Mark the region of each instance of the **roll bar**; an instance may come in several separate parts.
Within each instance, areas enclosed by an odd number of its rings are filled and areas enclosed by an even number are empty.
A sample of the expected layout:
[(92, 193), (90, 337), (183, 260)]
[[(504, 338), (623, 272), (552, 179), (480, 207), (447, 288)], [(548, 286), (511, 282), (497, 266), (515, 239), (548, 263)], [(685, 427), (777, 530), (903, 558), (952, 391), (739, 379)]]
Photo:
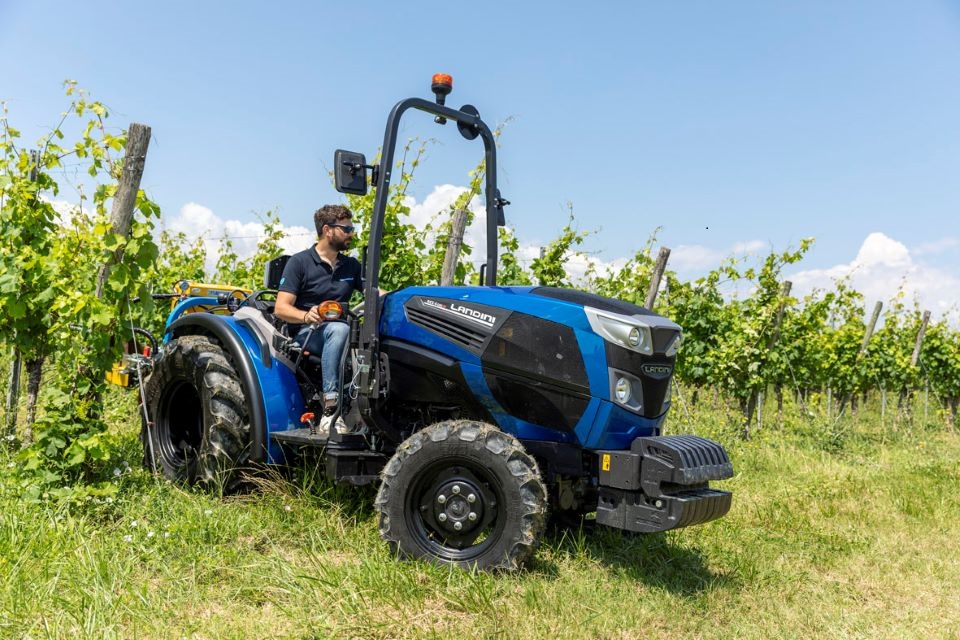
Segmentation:
[[(379, 346), (379, 272), (385, 213), (388, 199), (400, 121), (405, 112), (412, 109), (434, 114), (436, 123), (443, 124), (448, 120), (455, 121), (460, 132), (469, 141), (479, 136), (483, 140), (485, 152), (485, 184), (487, 253), (483, 285), (496, 286), (499, 239), (497, 229), (505, 223), (503, 207), (510, 203), (501, 196), (497, 184), (496, 142), (493, 134), (475, 107), (466, 104), (458, 110), (445, 106), (444, 99), (452, 87), (452, 79), (446, 84), (437, 85), (439, 76), (434, 76), (433, 90), (437, 95), (436, 102), (414, 97), (399, 101), (390, 112), (386, 125), (379, 168), (374, 168), (373, 177), (376, 183), (376, 192), (368, 240), (364, 284), (364, 318), (359, 337), (358, 362), (360, 366), (360, 408), (365, 417), (373, 419), (372, 406), (381, 394), (379, 370), (380, 351)], [(366, 165), (356, 165), (356, 171)]]

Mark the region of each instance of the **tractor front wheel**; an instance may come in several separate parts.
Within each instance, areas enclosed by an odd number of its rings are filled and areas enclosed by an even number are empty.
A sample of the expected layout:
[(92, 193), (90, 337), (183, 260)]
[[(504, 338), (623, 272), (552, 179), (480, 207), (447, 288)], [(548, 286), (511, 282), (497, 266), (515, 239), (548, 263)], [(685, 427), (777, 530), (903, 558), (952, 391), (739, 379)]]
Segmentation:
[(173, 481), (198, 484), (228, 492), (235, 490), (241, 480), (238, 470), (248, 462), (250, 453), (250, 423), (242, 386), (237, 372), (219, 344), (206, 336), (184, 336), (170, 341), (145, 384), (147, 414), (152, 424), (143, 424), (141, 435), (147, 467)]
[(515, 570), (534, 554), (544, 527), (547, 495), (535, 460), (525, 452), (519, 441), (489, 424), (466, 420), (437, 423), (416, 433), (403, 442), (382, 472), (382, 481), (376, 500), (381, 535), (398, 555), (469, 568)]

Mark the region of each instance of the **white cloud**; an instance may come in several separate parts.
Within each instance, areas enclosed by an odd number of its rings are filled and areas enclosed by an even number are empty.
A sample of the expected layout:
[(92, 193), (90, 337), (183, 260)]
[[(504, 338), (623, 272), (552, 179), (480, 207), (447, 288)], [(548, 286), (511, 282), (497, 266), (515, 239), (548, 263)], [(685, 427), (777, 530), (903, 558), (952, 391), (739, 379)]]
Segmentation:
[(724, 256), (722, 252), (700, 245), (680, 245), (671, 251), (670, 260), (670, 267), (679, 272), (706, 270), (716, 266), (721, 262)]
[[(422, 203), (417, 203), (415, 198), (408, 196), (403, 203), (411, 209), (407, 221), (422, 230), (427, 224), (432, 222), (439, 212), (448, 210), (467, 189), (463, 187), (447, 184), (435, 186), (432, 192), (426, 197)], [(472, 201), (469, 207), (474, 213), (478, 213)]]
[(863, 242), (855, 258), (849, 263), (838, 264), (828, 268), (803, 270), (788, 276), (794, 284), (795, 295), (803, 296), (817, 289), (828, 289), (833, 287), (836, 280), (849, 276), (851, 285), (863, 294), (868, 307), (876, 300), (887, 302), (895, 295), (901, 285), (908, 300), (918, 299), (922, 307), (930, 310), (937, 316), (955, 314), (960, 298), (960, 276), (939, 267), (918, 263), (904, 244), (882, 233), (876, 232), (868, 235)]
[[(202, 238), (206, 255), (205, 268), (208, 274), (212, 272), (219, 257), (220, 239), (226, 235), (233, 243), (233, 249), (242, 259), (253, 255), (260, 239), (264, 237), (264, 225), (259, 222), (242, 222), (238, 220), (221, 218), (209, 208), (197, 203), (191, 202), (184, 205), (176, 216), (163, 219), (163, 227), (173, 233), (183, 232), (188, 238)], [(316, 232), (303, 226), (288, 226), (280, 225), (285, 234), (279, 244), (286, 253), (294, 253), (308, 247)]]
[(748, 241), (742, 241), (734, 244), (731, 251), (734, 254), (750, 254), (758, 252), (762, 250), (770, 250), (770, 244), (766, 242), (758, 240), (750, 240)]
[(680, 245), (671, 251), (669, 262), (669, 268), (684, 276), (689, 276), (695, 273), (699, 274), (704, 271), (712, 269), (720, 265), (724, 259), (732, 255), (754, 254), (762, 250), (769, 250), (769, 243), (759, 240), (738, 241), (726, 250), (720, 250), (700, 245)]
[(913, 255), (919, 256), (926, 255), (934, 255), (942, 253), (951, 249), (960, 249), (960, 238), (952, 237), (947, 237), (936, 241), (922, 244), (915, 247), (912, 250)]
[(90, 214), (89, 210), (77, 203), (64, 200), (56, 200), (40, 194), (39, 199), (49, 203), (57, 214), (56, 223), (65, 226), (71, 226), (73, 218), (79, 213)]
[(906, 246), (882, 233), (875, 232), (868, 235), (862, 244), (856, 257), (850, 266), (854, 268), (861, 267), (867, 268), (872, 267), (909, 267), (912, 262), (909, 251)]
[[(448, 215), (451, 208), (459, 197), (466, 192), (468, 188), (447, 184), (435, 186), (432, 192), (426, 197), (422, 203), (417, 203), (413, 197), (408, 196), (404, 204), (410, 208), (410, 213), (406, 221), (419, 229), (423, 229), (428, 223), (436, 223), (441, 222), (437, 214), (444, 213)], [(466, 207), (473, 213), (473, 220), (464, 233), (464, 243), (472, 248), (471, 258), (474, 263), (479, 264), (485, 260), (486, 252), (486, 215), (485, 204), (481, 198), (474, 196)], [(427, 241), (431, 242), (434, 236), (428, 236)]]

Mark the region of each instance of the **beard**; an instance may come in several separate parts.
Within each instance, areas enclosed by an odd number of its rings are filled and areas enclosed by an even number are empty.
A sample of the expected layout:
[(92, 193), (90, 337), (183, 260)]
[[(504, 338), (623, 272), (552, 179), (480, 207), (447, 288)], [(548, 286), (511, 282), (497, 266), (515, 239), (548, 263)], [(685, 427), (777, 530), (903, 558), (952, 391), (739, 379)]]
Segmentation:
[(331, 238), (329, 242), (332, 248), (339, 252), (345, 252), (349, 250), (352, 238), (345, 238), (341, 240)]

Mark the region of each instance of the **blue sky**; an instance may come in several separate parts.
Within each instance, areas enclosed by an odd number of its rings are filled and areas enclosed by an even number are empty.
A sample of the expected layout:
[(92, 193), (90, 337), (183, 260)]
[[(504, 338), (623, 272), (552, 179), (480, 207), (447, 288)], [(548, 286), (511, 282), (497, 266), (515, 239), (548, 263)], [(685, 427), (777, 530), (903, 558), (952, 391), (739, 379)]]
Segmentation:
[[(286, 226), (309, 225), (313, 208), (338, 198), (325, 175), (337, 147), (376, 153), (389, 107), (403, 96), (428, 96), (431, 73), (450, 72), (456, 81), (450, 104), (473, 103), (491, 124), (508, 120), (500, 152), (502, 193), (513, 202), (506, 215), (525, 245), (533, 248), (557, 235), (570, 201), (582, 229), (598, 229), (586, 247), (605, 262), (631, 255), (658, 225), (662, 242), (675, 250), (673, 266), (692, 276), (734, 249), (785, 248), (810, 235), (818, 241), (796, 275), (798, 282), (815, 287), (854, 265), (868, 295), (889, 296), (905, 273), (926, 304), (941, 312), (958, 302), (960, 266), (960, 3), (918, 0), (911, 2), (714, 2), (481, 3), (470, 13), (439, 3), (117, 3), (0, 1), (0, 95), (28, 139), (40, 136), (65, 105), (60, 82), (72, 77), (112, 108), (114, 125), (141, 120), (154, 128), (144, 183), (173, 227), (210, 219), (235, 231), (256, 220), (255, 212), (277, 207)], [(482, 149), (424, 118), (406, 120), (404, 135), (436, 138), (413, 193), (422, 205), (439, 185), (461, 185)]]

